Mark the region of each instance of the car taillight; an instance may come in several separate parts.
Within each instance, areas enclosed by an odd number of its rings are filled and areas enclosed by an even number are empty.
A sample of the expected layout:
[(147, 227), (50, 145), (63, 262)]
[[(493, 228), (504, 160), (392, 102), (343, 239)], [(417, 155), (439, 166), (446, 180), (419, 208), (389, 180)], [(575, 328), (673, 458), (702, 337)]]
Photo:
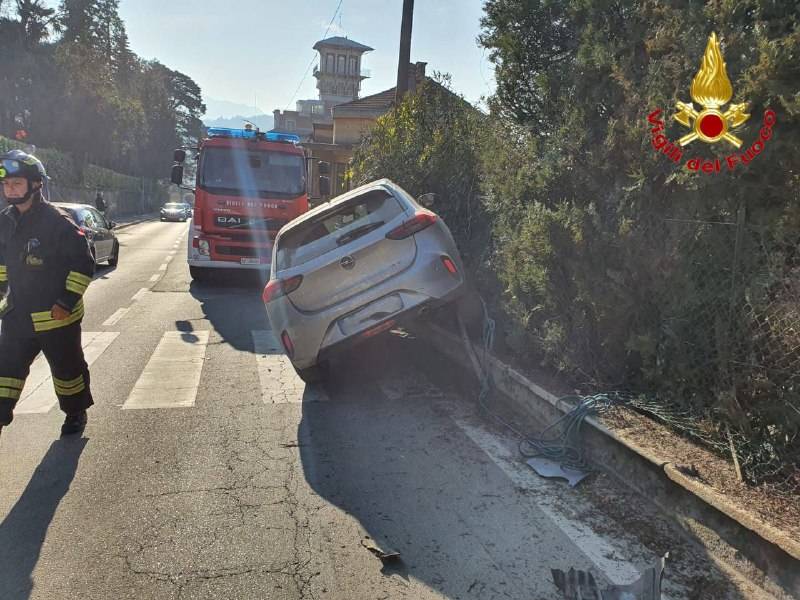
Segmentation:
[(418, 211), (413, 218), (403, 223), (403, 224), (386, 234), (386, 239), (397, 240), (404, 239), (422, 230), (435, 223), (438, 219), (437, 215), (428, 211)]
[(457, 268), (455, 264), (450, 257), (446, 256), (441, 257), (442, 262), (449, 273), (455, 275), (457, 272)]
[(262, 294), (262, 301), (266, 304), (280, 297), (295, 291), (301, 284), (303, 279), (302, 275), (298, 275), (285, 280), (272, 280), (268, 282)]
[(285, 350), (287, 354), (290, 359), (294, 357), (295, 350), (294, 349), (293, 343), (287, 331), (283, 331), (281, 335), (281, 340)]

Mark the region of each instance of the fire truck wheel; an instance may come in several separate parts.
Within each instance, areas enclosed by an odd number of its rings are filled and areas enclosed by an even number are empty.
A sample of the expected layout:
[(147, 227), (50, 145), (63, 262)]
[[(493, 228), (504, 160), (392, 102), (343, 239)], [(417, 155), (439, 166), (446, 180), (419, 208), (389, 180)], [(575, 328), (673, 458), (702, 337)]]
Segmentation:
[(209, 270), (201, 267), (190, 266), (189, 268), (191, 277), (194, 281), (200, 282), (204, 282), (209, 280), (210, 276)]

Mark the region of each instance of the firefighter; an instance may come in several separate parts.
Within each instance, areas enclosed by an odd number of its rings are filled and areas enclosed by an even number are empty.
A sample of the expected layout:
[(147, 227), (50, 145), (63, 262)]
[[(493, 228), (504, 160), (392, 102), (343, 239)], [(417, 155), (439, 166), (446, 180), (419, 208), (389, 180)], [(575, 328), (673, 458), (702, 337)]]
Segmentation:
[(83, 296), (94, 274), (95, 262), (84, 234), (69, 217), (44, 199), (42, 193), (46, 175), (44, 166), (36, 157), (18, 150), (0, 154), (0, 182), (2, 194), (9, 206), (0, 211), (0, 345), (0, 431), (12, 421), (14, 408), (21, 395), (31, 364), (41, 350), (49, 363), (59, 404), (66, 417), (61, 429), (62, 436), (81, 433), (87, 424), (86, 410), (93, 404), (88, 367), (81, 346), (81, 320), (84, 313)]

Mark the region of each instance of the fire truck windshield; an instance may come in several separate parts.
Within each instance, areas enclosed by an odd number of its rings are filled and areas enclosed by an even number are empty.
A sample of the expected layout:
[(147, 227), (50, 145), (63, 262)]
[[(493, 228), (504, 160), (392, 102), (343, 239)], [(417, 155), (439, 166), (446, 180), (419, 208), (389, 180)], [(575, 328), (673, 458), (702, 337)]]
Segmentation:
[(274, 151), (256, 151), (243, 148), (207, 148), (203, 153), (200, 165), (200, 186), (212, 193), (228, 195), (244, 195), (256, 193), (260, 196), (297, 196), (305, 193), (305, 161), (302, 156)]

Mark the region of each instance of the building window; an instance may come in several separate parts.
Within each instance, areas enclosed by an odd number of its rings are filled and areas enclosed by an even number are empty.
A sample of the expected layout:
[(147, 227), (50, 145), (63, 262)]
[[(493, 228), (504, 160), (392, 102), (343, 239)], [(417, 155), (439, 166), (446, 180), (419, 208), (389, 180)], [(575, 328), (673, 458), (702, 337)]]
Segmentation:
[(335, 163), (336, 180), (335, 181), (335, 192), (338, 194), (347, 191), (346, 186), (346, 182), (345, 175), (347, 168), (347, 164), (343, 163)]
[(287, 119), (286, 122), (286, 130), (292, 132), (290, 131), (295, 131), (296, 127), (296, 121), (291, 119)]
[(351, 57), (350, 60), (350, 73), (354, 75), (358, 74), (357, 73), (357, 60), (355, 57)]
[(346, 68), (345, 60), (346, 60), (345, 56), (339, 54), (338, 59), (338, 73), (343, 74), (345, 74), (345, 66)]
[(326, 72), (330, 73), (334, 73), (335, 71), (335, 65), (334, 63), (335, 59), (334, 54), (330, 53), (327, 54), (326, 65)]

